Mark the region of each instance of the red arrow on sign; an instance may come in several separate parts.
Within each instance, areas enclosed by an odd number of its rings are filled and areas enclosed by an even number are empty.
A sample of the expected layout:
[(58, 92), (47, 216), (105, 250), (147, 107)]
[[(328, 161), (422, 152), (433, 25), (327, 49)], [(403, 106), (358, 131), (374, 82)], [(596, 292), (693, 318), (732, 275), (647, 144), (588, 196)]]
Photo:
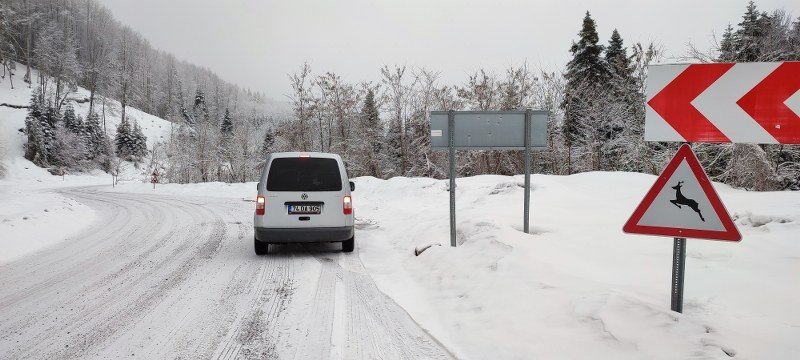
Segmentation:
[(688, 142), (704, 141), (709, 142), (731, 142), (728, 138), (690, 103), (735, 65), (731, 63), (719, 63), (715, 64), (691, 64), (647, 103)]
[(780, 143), (800, 143), (800, 118), (784, 103), (800, 89), (800, 62), (785, 62), (776, 69), (736, 103), (755, 120)]
[(800, 144), (800, 62), (770, 62), (648, 65), (647, 98), (645, 129), (645, 140), (650, 141), (711, 142), (724, 142), (770, 144)]

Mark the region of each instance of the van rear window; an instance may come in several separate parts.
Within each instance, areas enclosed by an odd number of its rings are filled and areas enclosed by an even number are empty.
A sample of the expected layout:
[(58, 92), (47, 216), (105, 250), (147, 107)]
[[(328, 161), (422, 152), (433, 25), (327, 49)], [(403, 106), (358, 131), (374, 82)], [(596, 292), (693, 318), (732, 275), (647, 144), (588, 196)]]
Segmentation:
[(322, 158), (275, 158), (271, 163), (267, 180), (267, 191), (341, 191), (342, 187), (341, 176), (339, 170), (337, 161), (334, 159)]

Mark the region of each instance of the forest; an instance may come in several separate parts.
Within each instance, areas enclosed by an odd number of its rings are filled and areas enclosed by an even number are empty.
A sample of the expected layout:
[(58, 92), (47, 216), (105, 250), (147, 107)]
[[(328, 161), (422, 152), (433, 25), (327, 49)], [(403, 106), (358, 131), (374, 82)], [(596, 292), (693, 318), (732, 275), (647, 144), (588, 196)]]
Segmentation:
[[(447, 176), (447, 154), (431, 151), (428, 113), (433, 110), (547, 110), (551, 113), (548, 132), (549, 147), (533, 154), (534, 173), (563, 175), (589, 171), (629, 171), (657, 174), (676, 151), (678, 143), (645, 142), (643, 136), (645, 112), (644, 96), (648, 65), (666, 61), (662, 49), (655, 43), (625, 45), (620, 33), (614, 30), (606, 43), (600, 41), (594, 20), (587, 11), (574, 43), (566, 47), (573, 57), (561, 72), (551, 72), (531, 69), (526, 65), (510, 66), (500, 75), (480, 68), (459, 85), (441, 84), (437, 71), (401, 66), (383, 66), (379, 81), (354, 84), (347, 83), (334, 73), (314, 74), (307, 63), (291, 76), (293, 117), (280, 124), (267, 137), (268, 150), (332, 151), (342, 154), (354, 174), (386, 178), (396, 176), (420, 176), (442, 178)], [(690, 46), (681, 62), (743, 62), (800, 60), (800, 19), (794, 19), (782, 9), (763, 13), (751, 1), (737, 25), (727, 27), (714, 48), (702, 50)], [(800, 189), (800, 146), (741, 144), (693, 144), (711, 179), (742, 188), (757, 190)], [(521, 151), (464, 151), (457, 154), (458, 176), (486, 174), (518, 175), (525, 169)]]
[[(279, 151), (322, 151), (342, 154), (351, 176), (446, 178), (447, 155), (430, 149), (428, 113), (434, 110), (549, 110), (548, 149), (534, 152), (534, 173), (565, 175), (590, 171), (628, 171), (657, 174), (674, 153), (680, 143), (644, 142), (644, 95), (648, 65), (666, 62), (750, 62), (800, 60), (800, 20), (782, 10), (762, 11), (751, 1), (740, 19), (733, 19), (712, 48), (702, 50), (690, 45), (681, 59), (666, 59), (658, 43), (626, 43), (616, 29), (607, 40), (600, 40), (592, 14), (576, 20), (577, 38), (563, 47), (572, 57), (563, 69), (552, 71), (531, 68), (527, 65), (510, 66), (500, 73), (477, 69), (460, 84), (444, 84), (436, 70), (400, 65), (381, 66), (374, 81), (350, 83), (332, 71), (318, 71), (303, 63), (287, 78), (291, 86), (289, 115), (270, 112), (271, 100), (258, 93), (226, 83), (209, 70), (186, 63), (165, 52), (156, 50), (134, 31), (116, 22), (108, 11), (93, 0), (48, 1), (40, 0), (14, 0), (0, 2), (0, 62), (4, 81), (8, 72), (26, 72), (24, 85), (36, 89), (29, 108), (27, 157), (41, 166), (98, 167), (111, 171), (112, 163), (121, 159), (160, 169), (164, 179), (179, 183), (211, 181), (253, 181), (266, 154)], [(800, 146), (790, 145), (724, 144), (692, 144), (711, 179), (749, 190), (800, 190)], [(458, 176), (522, 173), (524, 164), (521, 151), (465, 151), (458, 153)], [(124, 107), (132, 106), (175, 123), (168, 140), (147, 148), (136, 123), (125, 122)], [(96, 129), (105, 98), (118, 99), (123, 107), (123, 122), (114, 139)], [(67, 95), (78, 86), (90, 90), (90, 114), (72, 114)], [(39, 78), (30, 78), (30, 67), (41, 71)]]

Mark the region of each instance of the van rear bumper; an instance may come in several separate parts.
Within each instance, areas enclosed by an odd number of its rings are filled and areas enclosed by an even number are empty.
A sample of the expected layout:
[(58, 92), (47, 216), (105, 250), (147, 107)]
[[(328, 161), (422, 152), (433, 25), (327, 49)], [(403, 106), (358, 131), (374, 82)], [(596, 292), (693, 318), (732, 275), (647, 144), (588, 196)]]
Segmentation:
[(347, 240), (353, 237), (355, 229), (351, 226), (343, 227), (329, 227), (307, 228), (265, 228), (255, 227), (255, 240), (268, 243), (297, 243), (320, 242), (339, 242)]

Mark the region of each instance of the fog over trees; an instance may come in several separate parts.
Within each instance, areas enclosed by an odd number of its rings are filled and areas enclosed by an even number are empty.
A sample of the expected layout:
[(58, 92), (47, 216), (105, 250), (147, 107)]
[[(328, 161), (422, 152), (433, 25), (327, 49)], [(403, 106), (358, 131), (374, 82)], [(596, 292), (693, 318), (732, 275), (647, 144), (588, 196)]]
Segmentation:
[[(534, 172), (549, 174), (570, 174), (588, 171), (631, 171), (657, 174), (677, 149), (678, 143), (644, 142), (645, 88), (648, 65), (664, 59), (656, 44), (626, 43), (623, 35), (614, 29), (609, 39), (600, 39), (591, 13), (575, 20), (577, 37), (563, 48), (573, 56), (564, 69), (556, 72), (533, 69), (526, 64), (511, 66), (499, 73), (478, 68), (459, 84), (443, 84), (436, 70), (390, 64), (377, 69), (375, 80), (351, 83), (336, 73), (302, 64), (289, 76), (291, 113), (283, 117), (269, 113), (270, 99), (227, 83), (208, 70), (178, 60), (166, 52), (156, 50), (136, 32), (117, 23), (106, 9), (92, 0), (55, 1), (33, 0), (8, 0), (0, 4), (0, 60), (4, 72), (25, 72), (25, 85), (35, 89), (29, 109), (27, 157), (42, 166), (75, 166), (84, 160), (110, 171), (112, 158), (125, 159), (159, 169), (164, 179), (174, 182), (223, 181), (255, 181), (265, 156), (276, 151), (317, 151), (341, 153), (351, 176), (420, 176), (442, 178), (447, 176), (447, 153), (431, 151), (429, 113), (433, 110), (549, 110), (548, 149), (534, 152)], [(695, 144), (695, 150), (712, 179), (753, 190), (800, 189), (800, 148), (796, 146), (737, 144)], [(763, 13), (751, 1), (741, 19), (721, 31), (720, 42), (712, 49), (688, 49), (690, 61), (726, 61), (739, 62), (800, 60), (800, 20), (780, 10)], [(525, 163), (521, 151), (458, 151), (458, 175), (499, 174), (521, 174)], [(175, 123), (169, 139), (148, 149), (138, 124), (125, 120), (125, 107), (132, 106)], [(123, 120), (113, 140), (99, 129), (106, 97), (121, 102)], [(89, 90), (90, 114), (74, 114), (69, 100), (78, 85)], [(40, 78), (31, 78), (30, 68), (41, 70)]]

